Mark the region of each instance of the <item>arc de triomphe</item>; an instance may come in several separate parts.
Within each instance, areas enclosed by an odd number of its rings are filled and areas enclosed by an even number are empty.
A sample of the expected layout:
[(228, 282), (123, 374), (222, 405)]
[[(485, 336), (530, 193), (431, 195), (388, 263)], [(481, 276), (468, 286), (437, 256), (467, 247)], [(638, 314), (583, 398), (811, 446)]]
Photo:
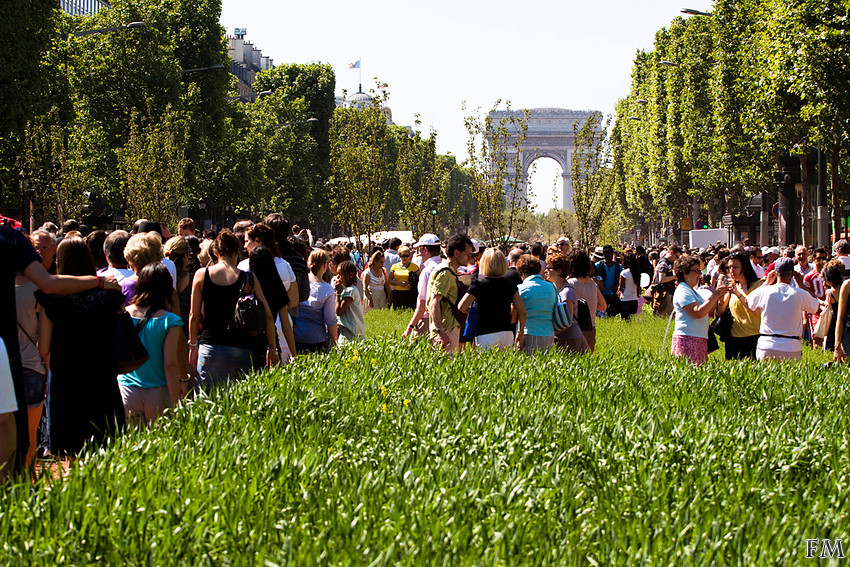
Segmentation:
[[(574, 150), (574, 123), (579, 130), (587, 119), (598, 111), (578, 111), (559, 108), (528, 108), (528, 126), (525, 143), (520, 148), (521, 177), (523, 192), (527, 191), (528, 171), (534, 161), (539, 158), (547, 157), (555, 160), (561, 166), (563, 185), (562, 204), (565, 209), (573, 210), (573, 192), (571, 178), (572, 158)], [(522, 118), (524, 110), (491, 111), (490, 116), (494, 122), (513, 117)], [(512, 148), (514, 140), (510, 140), (507, 146)]]

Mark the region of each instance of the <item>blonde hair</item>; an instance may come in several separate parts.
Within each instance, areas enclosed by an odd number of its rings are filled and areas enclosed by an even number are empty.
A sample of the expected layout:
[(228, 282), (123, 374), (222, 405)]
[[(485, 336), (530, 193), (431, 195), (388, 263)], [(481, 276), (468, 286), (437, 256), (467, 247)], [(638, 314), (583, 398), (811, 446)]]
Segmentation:
[(399, 247), (398, 251), (397, 251), (400, 256), (405, 253), (411, 254), (412, 256), (412, 251), (410, 247), (405, 245), (404, 245), (400, 247)]
[(146, 265), (157, 262), (162, 261), (162, 245), (161, 240), (158, 234), (154, 232), (147, 232), (149, 233), (136, 234), (130, 237), (124, 250), (124, 256), (128, 263), (131, 264), (136, 273), (140, 272)]
[(479, 263), (479, 268), (482, 274), (486, 277), (500, 277), (506, 273), (507, 269), (507, 263), (504, 254), (496, 248), (488, 248), (483, 254)]
[(178, 272), (182, 272), (184, 269), (188, 260), (190, 250), (188, 244), (182, 236), (175, 236), (167, 240), (163, 248), (164, 254), (174, 262)]
[(201, 266), (204, 267), (210, 266), (214, 263), (214, 259), (211, 254), (210, 251), (213, 241), (208, 239), (203, 239), (200, 244), (200, 251), (198, 256), (198, 260)]
[(311, 251), (307, 263), (308, 267), (313, 274), (317, 276), (321, 270), (321, 268), (327, 265), (328, 261), (327, 253), (321, 249)]

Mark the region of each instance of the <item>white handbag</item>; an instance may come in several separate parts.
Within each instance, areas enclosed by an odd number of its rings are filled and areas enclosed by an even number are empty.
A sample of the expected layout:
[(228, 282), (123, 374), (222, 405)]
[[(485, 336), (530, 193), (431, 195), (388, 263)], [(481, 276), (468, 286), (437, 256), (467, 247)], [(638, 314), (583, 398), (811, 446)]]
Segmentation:
[(833, 311), (828, 300), (827, 302), (822, 312), (821, 312), (813, 333), (813, 336), (818, 338), (825, 339), (831, 326)]

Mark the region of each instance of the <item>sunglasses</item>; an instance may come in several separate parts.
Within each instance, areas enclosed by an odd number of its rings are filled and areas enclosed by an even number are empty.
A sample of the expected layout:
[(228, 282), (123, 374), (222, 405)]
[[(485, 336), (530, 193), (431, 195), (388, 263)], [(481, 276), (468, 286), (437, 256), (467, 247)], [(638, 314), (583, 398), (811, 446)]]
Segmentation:
[(399, 256), (402, 258), (406, 258), (410, 257), (410, 254), (400, 254)]

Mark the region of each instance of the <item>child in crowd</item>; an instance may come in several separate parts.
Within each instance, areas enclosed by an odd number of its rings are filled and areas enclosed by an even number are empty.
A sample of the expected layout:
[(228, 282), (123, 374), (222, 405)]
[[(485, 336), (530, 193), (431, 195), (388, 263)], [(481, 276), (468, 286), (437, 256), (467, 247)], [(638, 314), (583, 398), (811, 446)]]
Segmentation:
[(351, 261), (346, 260), (339, 264), (338, 273), (339, 277), (336, 286), (336, 292), (337, 304), (336, 311), (338, 319), (339, 333), (339, 342), (343, 343), (358, 340), (365, 337), (365, 324), (362, 298), (356, 286), (357, 272), (355, 264)]

